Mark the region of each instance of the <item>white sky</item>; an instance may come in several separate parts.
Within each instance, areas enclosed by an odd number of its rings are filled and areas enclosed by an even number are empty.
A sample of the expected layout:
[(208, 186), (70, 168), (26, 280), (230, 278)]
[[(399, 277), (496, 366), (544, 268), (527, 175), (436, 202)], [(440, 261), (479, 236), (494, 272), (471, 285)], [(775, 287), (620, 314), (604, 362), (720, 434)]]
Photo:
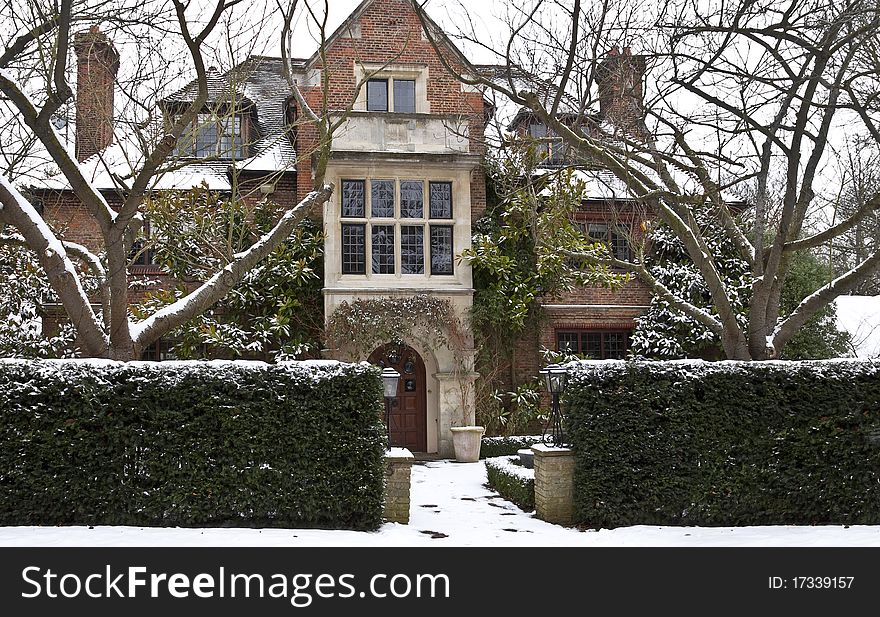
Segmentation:
[(376, 532), (299, 529), (201, 529), (110, 527), (0, 527), (0, 546), (181, 546), (196, 547), (219, 546), (291, 547), (339, 546), (362, 547), (492, 547), (499, 546), (588, 547), (674, 546), (683, 547), (723, 546), (764, 547), (805, 546), (880, 546), (880, 526), (785, 526), (715, 527), (710, 528), (638, 526), (592, 531), (581, 531), (543, 522), (485, 487), (486, 475), (484, 463), (457, 463), (450, 460), (413, 465), (410, 521), (408, 525), (386, 523)]
[(846, 331), (850, 334), (856, 357), (864, 358), (873, 357), (880, 357), (880, 296), (841, 296), (835, 299), (837, 323), (838, 328)]

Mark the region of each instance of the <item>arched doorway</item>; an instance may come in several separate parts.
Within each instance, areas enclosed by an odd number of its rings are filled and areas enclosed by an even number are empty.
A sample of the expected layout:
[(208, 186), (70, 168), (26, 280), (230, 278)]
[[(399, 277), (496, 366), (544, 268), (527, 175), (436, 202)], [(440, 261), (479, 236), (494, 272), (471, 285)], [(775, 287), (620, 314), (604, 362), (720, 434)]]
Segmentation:
[(388, 367), (393, 368), (401, 374), (397, 395), (389, 412), (390, 445), (394, 447), (404, 447), (415, 452), (427, 452), (427, 435), (426, 374), (424, 362), (419, 354), (414, 349), (402, 344), (391, 343), (376, 349), (369, 357), (368, 361), (384, 368)]

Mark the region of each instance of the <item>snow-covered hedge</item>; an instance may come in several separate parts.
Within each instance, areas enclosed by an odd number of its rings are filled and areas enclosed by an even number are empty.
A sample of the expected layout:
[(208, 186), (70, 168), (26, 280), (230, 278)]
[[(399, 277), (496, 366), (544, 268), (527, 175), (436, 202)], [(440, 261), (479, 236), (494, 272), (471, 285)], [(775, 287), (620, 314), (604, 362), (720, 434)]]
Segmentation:
[(527, 448), (541, 441), (542, 435), (528, 435), (526, 436), (490, 436), (482, 438), (480, 454), (481, 458), (490, 458), (516, 454), (520, 449)]
[(796, 524), (880, 524), (880, 363), (852, 360), (802, 362), (717, 362), (682, 361), (658, 362), (590, 361), (569, 364), (569, 381), (564, 398), (567, 432), (577, 456), (575, 487), (577, 522), (599, 528), (638, 524), (695, 525)]
[(0, 525), (102, 524), (111, 525), (315, 527), (373, 529), (381, 525), (384, 472), (384, 434), (380, 377), (375, 367), (322, 361), (267, 364), (256, 362), (145, 362), (0, 360)]
[(517, 463), (519, 456), (499, 456), (485, 459), (487, 474), (488, 484), (506, 499), (516, 504), (527, 512), (535, 509), (534, 477), (534, 470), (522, 466)]

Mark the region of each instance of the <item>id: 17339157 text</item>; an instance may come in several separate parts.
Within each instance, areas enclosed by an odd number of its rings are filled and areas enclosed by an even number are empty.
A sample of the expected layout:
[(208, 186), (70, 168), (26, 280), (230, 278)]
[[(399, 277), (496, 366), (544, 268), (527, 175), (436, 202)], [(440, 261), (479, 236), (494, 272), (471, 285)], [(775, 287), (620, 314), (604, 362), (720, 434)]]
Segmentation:
[(788, 577), (774, 576), (768, 577), (768, 588), (773, 589), (853, 589), (855, 576), (792, 576)]

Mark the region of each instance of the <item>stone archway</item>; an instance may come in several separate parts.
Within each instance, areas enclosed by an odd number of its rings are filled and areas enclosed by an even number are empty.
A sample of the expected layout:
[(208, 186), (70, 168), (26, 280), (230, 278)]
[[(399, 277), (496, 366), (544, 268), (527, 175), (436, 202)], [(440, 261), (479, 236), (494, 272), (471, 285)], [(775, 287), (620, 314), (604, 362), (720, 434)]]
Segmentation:
[(393, 403), (389, 414), (390, 442), (391, 447), (404, 447), (414, 452), (427, 452), (427, 385), (425, 364), (420, 354), (406, 344), (389, 343), (378, 348), (370, 354), (368, 361), (384, 368), (388, 367), (393, 368), (401, 374), (397, 396)]

